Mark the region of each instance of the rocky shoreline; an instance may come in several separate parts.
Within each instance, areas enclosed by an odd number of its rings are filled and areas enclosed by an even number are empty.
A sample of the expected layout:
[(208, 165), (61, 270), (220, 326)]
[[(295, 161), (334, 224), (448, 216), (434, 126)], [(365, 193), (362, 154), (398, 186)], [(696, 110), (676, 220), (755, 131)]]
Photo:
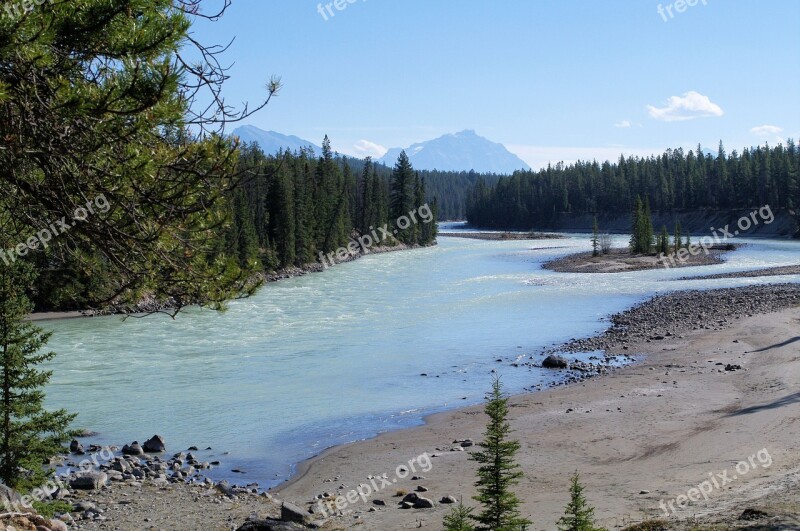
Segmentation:
[(687, 280), (709, 280), (735, 278), (754, 278), (768, 276), (800, 275), (800, 265), (785, 266), (773, 267), (755, 270), (707, 275), (691, 277), (682, 277), (678, 279), (682, 281)]
[(49, 518), (38, 515), (30, 507), (30, 499), (0, 485), (0, 502), (8, 512), (0, 515), (0, 528), (7, 529), (45, 531), (129, 529), (172, 530), (176, 529), (285, 530), (311, 528), (326, 529), (325, 522), (312, 522), (307, 513), (289, 503), (281, 503), (255, 483), (231, 484), (227, 481), (215, 482), (204, 475), (204, 471), (223, 465), (218, 461), (202, 461), (195, 446), (169, 456), (162, 436), (155, 435), (144, 443), (132, 442), (121, 447), (92, 445), (85, 449), (79, 441), (73, 440), (68, 454), (58, 456), (51, 461), (51, 466), (60, 473), (39, 489), (33, 491), (33, 501), (58, 502), (60, 508), (70, 508)]
[(800, 284), (769, 284), (769, 285), (703, 290), (680, 291), (654, 297), (610, 318), (612, 326), (601, 335), (584, 339), (575, 339), (552, 350), (556, 352), (585, 352), (597, 350), (620, 354), (629, 352), (629, 345), (662, 341), (695, 330), (718, 330), (730, 327), (736, 320), (758, 314), (780, 311), (800, 305)]

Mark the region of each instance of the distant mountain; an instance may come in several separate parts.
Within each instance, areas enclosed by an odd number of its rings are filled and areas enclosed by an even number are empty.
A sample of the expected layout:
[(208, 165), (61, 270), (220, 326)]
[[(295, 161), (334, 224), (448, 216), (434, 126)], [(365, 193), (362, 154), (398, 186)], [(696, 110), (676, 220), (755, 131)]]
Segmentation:
[[(480, 173), (510, 174), (519, 169), (531, 169), (528, 165), (518, 157), (510, 152), (501, 144), (493, 142), (476, 134), (474, 130), (466, 130), (458, 133), (445, 135), (436, 139), (412, 145), (405, 150), (414, 168), (422, 170), (463, 171), (473, 170)], [(395, 148), (389, 150), (379, 161), (389, 166), (393, 166), (403, 148)]]
[(317, 155), (321, 154), (322, 148), (311, 142), (292, 135), (288, 136), (272, 131), (267, 131), (251, 125), (245, 125), (235, 129), (231, 135), (238, 136), (243, 143), (255, 143), (259, 145), (266, 155), (274, 154), (281, 150), (297, 151), (303, 148), (312, 148)]

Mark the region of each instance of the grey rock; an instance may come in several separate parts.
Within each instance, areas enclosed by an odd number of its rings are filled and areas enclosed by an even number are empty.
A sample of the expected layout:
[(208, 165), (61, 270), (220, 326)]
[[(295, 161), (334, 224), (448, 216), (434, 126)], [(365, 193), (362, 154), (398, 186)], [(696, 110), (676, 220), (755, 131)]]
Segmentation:
[(556, 355), (548, 355), (542, 363), (542, 368), (555, 369), (564, 369), (568, 367), (568, 361), (564, 358), (560, 356)]
[(129, 445), (124, 445), (121, 452), (125, 455), (130, 455), (134, 456), (143, 455), (144, 451), (138, 441), (135, 441)]
[(414, 503), (414, 508), (419, 509), (427, 509), (434, 507), (433, 501), (429, 499), (421, 496), (418, 496), (416, 501)]
[(108, 478), (107, 474), (103, 472), (85, 472), (80, 474), (71, 481), (70, 482), (70, 487), (77, 490), (99, 490), (106, 485)]
[(165, 442), (162, 436), (158, 435), (154, 435), (153, 437), (145, 442), (143, 446), (143, 450), (148, 453), (161, 453), (165, 451), (166, 447)]
[(302, 524), (304, 524), (308, 522), (311, 515), (308, 512), (293, 504), (288, 502), (283, 502), (281, 509), (281, 521), (286, 522), (292, 522)]

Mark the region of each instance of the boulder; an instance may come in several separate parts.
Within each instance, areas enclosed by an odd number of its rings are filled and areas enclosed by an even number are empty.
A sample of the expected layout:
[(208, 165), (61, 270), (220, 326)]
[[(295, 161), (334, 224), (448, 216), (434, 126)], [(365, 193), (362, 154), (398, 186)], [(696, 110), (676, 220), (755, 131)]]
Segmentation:
[(440, 503), (443, 504), (453, 504), (458, 503), (458, 500), (453, 496), (445, 496), (440, 499)]
[(283, 502), (281, 509), (281, 521), (286, 522), (292, 522), (302, 524), (307, 523), (310, 517), (310, 513), (291, 503), (287, 502)]
[(85, 454), (84, 449), (81, 443), (77, 440), (72, 440), (69, 447), (70, 453), (78, 455), (83, 455)]
[(14, 490), (0, 483), (0, 506), (4, 507), (17, 505), (21, 504), (22, 498), (20, 494)]
[(415, 509), (429, 509), (434, 507), (432, 500), (421, 496), (418, 496), (416, 500), (413, 505)]
[(401, 503), (409, 503), (414, 504), (417, 500), (419, 498), (418, 494), (412, 492), (408, 494), (402, 499)]
[(568, 360), (560, 356), (554, 355), (549, 355), (542, 363), (542, 367), (550, 369), (564, 369), (568, 367)]
[(99, 490), (104, 487), (109, 478), (105, 472), (84, 472), (75, 477), (70, 483), (70, 487), (77, 490)]
[(131, 455), (136, 456), (144, 454), (144, 451), (138, 441), (135, 441), (129, 445), (124, 445), (121, 452), (125, 455)]
[(162, 436), (158, 435), (154, 435), (153, 437), (145, 442), (143, 446), (143, 450), (148, 453), (163, 453), (166, 449), (165, 442)]

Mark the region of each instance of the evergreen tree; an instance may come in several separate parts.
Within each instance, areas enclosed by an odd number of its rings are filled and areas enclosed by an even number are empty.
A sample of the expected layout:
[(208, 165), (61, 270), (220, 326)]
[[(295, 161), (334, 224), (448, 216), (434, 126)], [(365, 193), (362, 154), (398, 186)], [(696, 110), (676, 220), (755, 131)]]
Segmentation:
[(681, 223), (677, 222), (675, 227), (674, 242), (673, 240), (674, 246), (674, 252), (677, 253), (681, 249), (683, 245), (682, 236)]
[(567, 506), (564, 515), (557, 523), (558, 531), (606, 531), (602, 528), (596, 527), (594, 523), (594, 508), (589, 506), (583, 494), (584, 489), (581, 485), (579, 479), (579, 474), (576, 472), (571, 479), (571, 486), (570, 490), (571, 500)]
[(637, 194), (634, 208), (632, 212), (631, 221), (631, 232), (630, 247), (631, 253), (640, 253), (643, 246), (642, 238), (643, 230), (643, 205), (640, 197)]
[[(218, 255), (220, 234), (231, 219), (230, 192), (238, 183), (236, 141), (224, 135), (223, 123), (245, 117), (249, 112), (237, 113), (225, 103), (223, 85), (228, 76), (221, 64), (220, 49), (205, 47), (190, 36), (192, 22), (203, 15), (198, 2), (130, 1), (84, 0), (72, 3), (48, 2), (18, 18), (0, 16), (0, 110), (3, 147), (0, 151), (0, 219), (15, 219), (11, 240), (20, 241), (88, 205), (86, 201), (101, 197), (110, 208), (103, 212), (96, 211), (32, 254), (49, 253), (50, 266), (92, 267), (102, 260), (114, 290), (97, 305), (137, 303), (145, 291), (160, 301), (169, 299), (175, 311), (186, 305), (199, 303), (218, 308), (232, 297), (251, 292), (252, 271), (231, 267), (234, 261)], [(269, 83), (269, 95), (277, 93), (280, 83)]]
[[(413, 187), (415, 174), (405, 151), (402, 151), (394, 168), (392, 176), (389, 210), (389, 219), (390, 227), (394, 226), (401, 217), (406, 216), (412, 211), (414, 198)], [(403, 229), (398, 228), (397, 239), (404, 243), (412, 243), (413, 229), (411, 227)]]
[(593, 233), (591, 241), (592, 245), (593, 252), (593, 256), (596, 257), (600, 255), (599, 248), (599, 230), (597, 218), (598, 217), (594, 216), (593, 221)]
[[(420, 177), (419, 172), (416, 172), (414, 182), (414, 198), (413, 209), (418, 212), (420, 208), (425, 204), (425, 188), (424, 181)], [(417, 221), (412, 224), (412, 243), (418, 244), (422, 244), (424, 239), (423, 232), (423, 224), (417, 217)]]
[(667, 255), (670, 253), (670, 243), (669, 234), (666, 225), (663, 225), (661, 233), (659, 237), (659, 245), (658, 252)]
[(641, 239), (642, 241), (642, 252), (646, 254), (650, 253), (652, 248), (653, 243), (654, 233), (650, 203), (649, 199), (646, 197), (644, 204), (644, 221), (642, 225), (643, 230)]
[(474, 509), (463, 504), (463, 499), (458, 504), (453, 507), (450, 513), (445, 516), (443, 521), (444, 531), (474, 531), (475, 529), (471, 522), (471, 514)]
[(492, 391), (487, 396), (485, 411), (489, 418), (483, 441), (478, 445), (483, 449), (473, 454), (470, 458), (479, 463), (477, 483), (478, 495), (473, 498), (482, 505), (483, 509), (480, 515), (470, 517), (479, 524), (477, 531), (518, 531), (531, 523), (528, 519), (522, 518), (518, 509), (520, 502), (511, 489), (523, 475), (514, 459), (521, 445), (518, 441), (509, 439), (511, 428), (507, 419), (509, 410), (507, 397), (503, 394), (500, 379), (494, 378)]
[(374, 171), (371, 157), (366, 157), (360, 185), (361, 195), (361, 213), (359, 227), (359, 233), (364, 234), (371, 232), (369, 228), (373, 223), (375, 216), (374, 211), (376, 206), (374, 202), (373, 192), (372, 188), (374, 184), (373, 179), (373, 175)]
[(38, 366), (53, 359), (55, 352), (41, 353), (50, 335), (24, 319), (33, 309), (25, 293), (26, 287), (32, 285), (35, 277), (32, 267), (27, 262), (17, 261), (0, 269), (0, 348), (2, 352), (2, 372), (0, 379), (0, 480), (9, 487), (25, 489), (41, 486), (45, 477), (41, 464), (62, 451), (62, 445), (73, 435), (68, 428), (75, 416), (63, 410), (48, 412), (43, 407), (45, 395), (43, 390), (50, 379), (52, 372), (36, 370)]

